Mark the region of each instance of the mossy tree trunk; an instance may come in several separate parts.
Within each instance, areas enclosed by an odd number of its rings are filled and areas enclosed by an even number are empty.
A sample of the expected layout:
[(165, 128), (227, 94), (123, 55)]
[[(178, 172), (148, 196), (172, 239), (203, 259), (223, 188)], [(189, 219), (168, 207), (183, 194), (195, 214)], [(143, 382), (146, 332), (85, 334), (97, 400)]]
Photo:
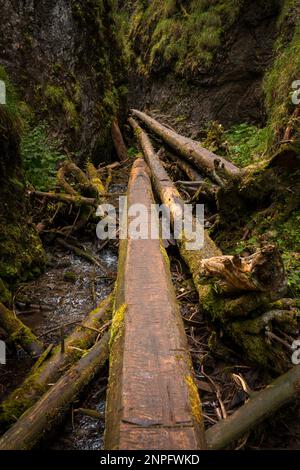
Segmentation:
[(37, 338), (28, 327), (21, 322), (12, 311), (8, 309), (0, 302), (0, 324), (9, 336), (9, 341), (15, 344), (20, 346), (33, 357), (38, 357), (42, 353), (44, 348), (42, 342), (37, 339)]

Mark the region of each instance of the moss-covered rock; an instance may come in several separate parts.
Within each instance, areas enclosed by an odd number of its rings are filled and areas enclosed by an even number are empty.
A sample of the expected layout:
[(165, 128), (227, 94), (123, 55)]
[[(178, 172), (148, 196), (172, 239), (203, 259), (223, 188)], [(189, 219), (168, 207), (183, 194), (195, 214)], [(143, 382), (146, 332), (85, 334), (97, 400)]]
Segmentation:
[(126, 73), (122, 47), (122, 40), (119, 32), (116, 3), (112, 0), (69, 0), (64, 2), (48, 0), (26, 4), (21, 0), (12, 3), (6, 1), (2, 7), (0, 31), (1, 42), (0, 63), (5, 60), (9, 73), (17, 87), (23, 100), (30, 103), (37, 120), (46, 120), (55, 134), (69, 150), (77, 154), (82, 164), (91, 158), (97, 163), (111, 158), (113, 147), (110, 131), (111, 120), (116, 116), (122, 119), (126, 105)]
[(5, 304), (9, 304), (10, 298), (7, 287), (21, 280), (25, 280), (33, 277), (40, 273), (45, 263), (45, 254), (39, 237), (34, 226), (31, 222), (27, 205), (20, 152), (20, 136), (17, 119), (4, 105), (0, 107), (0, 281), (1, 298)]

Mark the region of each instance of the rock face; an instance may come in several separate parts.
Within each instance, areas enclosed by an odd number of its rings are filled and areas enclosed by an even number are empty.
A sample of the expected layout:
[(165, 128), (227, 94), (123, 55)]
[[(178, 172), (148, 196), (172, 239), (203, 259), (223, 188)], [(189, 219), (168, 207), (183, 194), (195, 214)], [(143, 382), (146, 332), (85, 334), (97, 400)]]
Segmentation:
[[(25, 107), (34, 122), (46, 120), (52, 133), (63, 141), (64, 148), (76, 154), (79, 162), (84, 163), (90, 156), (96, 163), (111, 159), (113, 148), (111, 134), (111, 120), (117, 115), (120, 119), (125, 108), (125, 70), (120, 39), (116, 22), (115, 0), (0, 0), (1, 21), (0, 26), (0, 66), (4, 67), (18, 94), (18, 100), (26, 103)], [(0, 106), (0, 300), (9, 303), (9, 293), (6, 288), (39, 273), (45, 263), (45, 255), (38, 235), (30, 219), (27, 203), (20, 151), (20, 135), (17, 116), (11, 115), (7, 106)]]
[(0, 0), (1, 21), (0, 28), (0, 64), (4, 66), (20, 91), (23, 99), (33, 108), (39, 118), (46, 118), (59, 136), (63, 138), (69, 149), (78, 153), (83, 161), (90, 155), (97, 161), (111, 158), (112, 146), (110, 132), (111, 115), (119, 115), (124, 107), (124, 92), (125, 76), (121, 45), (115, 20), (114, 0), (13, 0)]
[(201, 69), (198, 74), (190, 79), (183, 79), (177, 76), (170, 70), (155, 70), (148, 78), (132, 76), (129, 101), (131, 107), (145, 107), (158, 110), (169, 115), (178, 116), (178, 128), (184, 128), (184, 121), (193, 122), (191, 132), (195, 132), (212, 120), (217, 120), (226, 127), (245, 121), (256, 123), (264, 122), (265, 116), (263, 101), (262, 82), (266, 70), (272, 61), (274, 41), (276, 37), (276, 22), (279, 12), (279, 4), (276, 0), (267, 2), (259, 1), (255, 2), (246, 0), (243, 7), (234, 24), (224, 36), (221, 51), (217, 51), (212, 65), (207, 70)]
[(19, 134), (17, 124), (11, 117), (4, 106), (0, 106), (0, 223), (0, 302), (9, 303), (10, 297), (7, 287), (12, 285), (17, 281), (29, 279), (40, 272), (44, 265), (45, 261), (45, 254), (38, 235), (35, 228), (30, 220), (28, 209), (26, 205), (25, 190), (19, 146), (20, 142)]

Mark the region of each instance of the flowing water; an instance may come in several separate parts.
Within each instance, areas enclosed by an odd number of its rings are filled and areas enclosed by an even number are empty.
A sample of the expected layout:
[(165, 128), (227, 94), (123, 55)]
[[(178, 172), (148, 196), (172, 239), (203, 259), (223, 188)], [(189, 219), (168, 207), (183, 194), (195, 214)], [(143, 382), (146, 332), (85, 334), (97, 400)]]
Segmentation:
[[(63, 248), (56, 246), (48, 247), (48, 266), (44, 274), (37, 279), (21, 286), (16, 296), (16, 313), (23, 322), (27, 324), (46, 345), (57, 344), (61, 341), (61, 335), (67, 336), (84, 318), (93, 309), (112, 291), (116, 276), (118, 251), (117, 246), (112, 243), (100, 251), (100, 242), (96, 240), (93, 242), (81, 241), (81, 248), (88, 251), (106, 267), (105, 271), (81, 257)], [(103, 413), (105, 406), (105, 399), (107, 379), (107, 370), (103, 370), (100, 377), (97, 377), (84, 393), (84, 398), (78, 400), (68, 414), (63, 426), (42, 445), (44, 448), (94, 450), (101, 449), (103, 445), (104, 420), (92, 418), (76, 412), (76, 408), (90, 409)], [(8, 364), (0, 368), (0, 401), (21, 382), (30, 368), (31, 361), (21, 350), (16, 353), (8, 353)]]

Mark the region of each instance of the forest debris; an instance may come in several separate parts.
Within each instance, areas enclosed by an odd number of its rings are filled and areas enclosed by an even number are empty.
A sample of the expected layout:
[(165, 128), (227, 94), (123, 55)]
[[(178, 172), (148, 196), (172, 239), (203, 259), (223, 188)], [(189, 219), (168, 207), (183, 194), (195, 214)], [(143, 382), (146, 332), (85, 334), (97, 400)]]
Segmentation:
[(9, 336), (9, 340), (13, 343), (20, 346), (29, 354), (34, 357), (39, 357), (42, 353), (44, 349), (43, 345), (28, 327), (24, 325), (18, 317), (11, 311), (0, 302), (0, 324), (2, 328), (6, 331)]
[[(109, 387), (107, 396), (106, 415), (105, 448), (110, 449), (205, 449), (204, 432), (200, 402), (196, 385), (194, 381), (187, 341), (171, 278), (168, 257), (159, 240), (150, 237), (146, 240), (129, 239), (120, 241), (120, 252), (115, 306), (111, 331)], [(143, 204), (149, 212), (154, 201), (148, 167), (142, 159), (136, 159), (132, 169), (128, 192), (128, 207), (136, 203)]]
[(93, 346), (87, 354), (83, 355), (79, 362), (68, 371), (41, 397), (37, 403), (30, 408), (0, 439), (0, 450), (28, 450), (34, 448), (41, 439), (60, 422), (65, 414), (84, 387), (88, 384), (104, 365), (109, 355), (109, 333), (105, 333), (101, 340)]
[(90, 162), (88, 162), (86, 166), (86, 170), (90, 180), (91, 184), (96, 192), (97, 194), (97, 200), (99, 201), (103, 195), (105, 192), (106, 194), (106, 189), (103, 184), (94, 165)]
[(220, 184), (220, 171), (222, 174), (222, 178), (230, 179), (241, 176), (241, 170), (230, 162), (221, 157), (216, 155), (204, 148), (197, 142), (180, 135), (164, 126), (157, 121), (146, 114), (137, 110), (133, 109), (132, 114), (137, 117), (168, 144), (176, 152), (184, 158), (192, 163), (207, 175)]
[(85, 259), (91, 263), (94, 264), (107, 274), (109, 274), (109, 270), (98, 260), (90, 253), (72, 244), (71, 244), (60, 238), (57, 238), (56, 241), (58, 244), (67, 249), (74, 252), (76, 255), (81, 257)]
[[(49, 388), (49, 383), (53, 383), (57, 381), (61, 375), (62, 371), (67, 369), (80, 358), (83, 352), (92, 345), (98, 336), (98, 332), (84, 328), (79, 325), (65, 340), (65, 354), (61, 356), (60, 345), (56, 346), (53, 350), (51, 354), (37, 369), (33, 368), (20, 386), (9, 395), (0, 405), (0, 423), (4, 428), (10, 425), (38, 400)], [(105, 324), (107, 319), (110, 318), (113, 299), (112, 294), (100, 303), (98, 307), (87, 315), (84, 320), (82, 326), (101, 328), (102, 324)]]
[(295, 366), (285, 374), (279, 377), (262, 391), (256, 393), (238, 410), (232, 415), (226, 419), (216, 424), (207, 430), (206, 435), (209, 449), (216, 450), (224, 449), (231, 445), (236, 441), (255, 428), (260, 423), (271, 415), (276, 413), (278, 409), (298, 396), (300, 391), (300, 366)]

